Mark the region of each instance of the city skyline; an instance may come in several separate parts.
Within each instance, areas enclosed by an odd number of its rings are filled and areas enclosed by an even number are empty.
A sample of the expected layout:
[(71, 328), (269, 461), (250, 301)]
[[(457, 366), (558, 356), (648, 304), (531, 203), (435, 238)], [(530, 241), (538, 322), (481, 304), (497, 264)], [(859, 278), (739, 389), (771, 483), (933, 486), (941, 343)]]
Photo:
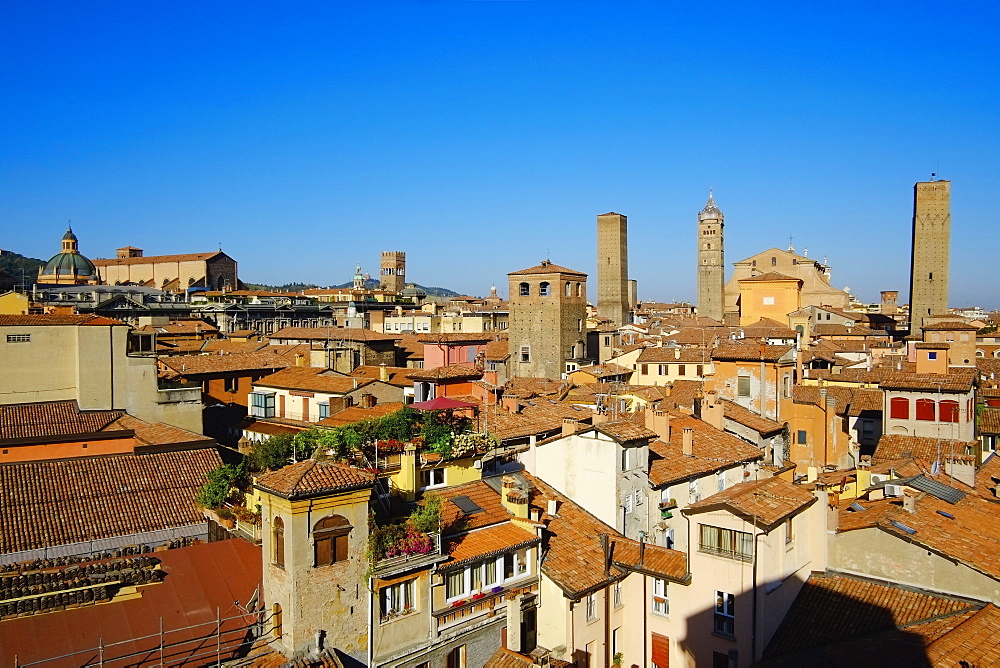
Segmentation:
[(298, 281), (327, 285), (349, 282), (357, 263), (376, 277), (382, 250), (407, 252), (407, 280), (483, 296), (511, 272), (546, 260), (596, 276), (596, 215), (613, 210), (629, 217), (629, 268), (642, 300), (696, 302), (696, 219), (711, 188), (726, 219), (726, 266), (771, 247), (795, 249), (832, 265), (832, 284), (870, 302), (883, 290), (898, 290), (907, 302), (913, 184), (934, 174), (953, 182), (950, 305), (1000, 308), (995, 282), (976, 252), (1000, 241), (992, 216), (998, 208), (997, 113), (996, 66), (985, 41), (967, 38), (998, 23), (1000, 9), (971, 3), (949, 8), (920, 2), (901, 9), (848, 5), (832, 10), (793, 6), (674, 9), (655, 3), (587, 3), (379, 3), (266, 7), (8, 5), (5, 10), (0, 119), (8, 134), (0, 153), (0, 247), (44, 260), (55, 253), (69, 219), (88, 258), (113, 257), (118, 246), (140, 246), (150, 255), (222, 249), (238, 261), (245, 281), (275, 284)]

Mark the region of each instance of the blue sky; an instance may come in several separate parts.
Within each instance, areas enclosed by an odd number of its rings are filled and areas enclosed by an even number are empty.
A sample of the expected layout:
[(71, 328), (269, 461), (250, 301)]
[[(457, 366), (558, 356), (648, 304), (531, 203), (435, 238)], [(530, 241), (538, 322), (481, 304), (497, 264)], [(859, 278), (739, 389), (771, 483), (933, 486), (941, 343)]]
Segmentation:
[(834, 283), (871, 302), (885, 288), (907, 297), (913, 183), (935, 173), (953, 181), (951, 303), (1000, 307), (994, 252), (1000, 245), (1000, 122), (996, 36), (1000, 27), (1000, 2), (838, 3), (499, 2), (153, 3), (6, 2), (0, 12), (0, 247), (44, 259), (55, 253), (68, 219), (89, 257), (109, 257), (118, 246), (137, 245), (149, 255), (223, 249), (239, 261), (241, 279), (257, 282), (307, 281), (325, 285), (349, 281), (356, 263), (376, 275), (380, 250), (405, 250), (410, 280), (483, 296), (494, 283), (505, 293), (505, 274), (547, 258), (594, 275), (596, 215), (614, 210), (629, 216), (630, 267), (644, 300), (695, 299), (695, 223), (711, 186), (725, 215), (727, 263), (788, 243), (832, 264)]

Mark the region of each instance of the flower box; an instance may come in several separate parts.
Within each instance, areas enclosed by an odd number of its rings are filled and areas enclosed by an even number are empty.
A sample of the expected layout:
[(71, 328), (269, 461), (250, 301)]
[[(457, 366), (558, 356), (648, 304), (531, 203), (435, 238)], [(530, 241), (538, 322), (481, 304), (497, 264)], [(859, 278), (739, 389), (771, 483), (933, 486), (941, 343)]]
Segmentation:
[(465, 604), (467, 601), (463, 599), (464, 600), (460, 600), (454, 601), (451, 605), (451, 607), (456, 608), (461, 606)]
[(498, 593), (502, 592), (505, 588), (502, 586), (496, 586), (492, 588), (491, 593), (495, 594)]
[(482, 592), (478, 592), (472, 596), (472, 600), (478, 600), (484, 598), (486, 594)]

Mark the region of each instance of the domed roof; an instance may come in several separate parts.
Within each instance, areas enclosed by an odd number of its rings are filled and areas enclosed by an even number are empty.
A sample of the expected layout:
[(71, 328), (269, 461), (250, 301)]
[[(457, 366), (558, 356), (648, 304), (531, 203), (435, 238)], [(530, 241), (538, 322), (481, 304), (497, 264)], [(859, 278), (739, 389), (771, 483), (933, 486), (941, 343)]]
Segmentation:
[(41, 276), (67, 275), (65, 276), (75, 275), (81, 277), (87, 277), (96, 275), (96, 269), (93, 263), (87, 258), (77, 252), (61, 252), (50, 259), (41, 272)]
[(75, 234), (73, 233), (71, 228), (69, 228), (62, 238), (63, 241), (72, 241), (76, 242), (78, 240)]
[(714, 220), (722, 220), (724, 217), (721, 211), (716, 204), (714, 198), (713, 193), (710, 191), (709, 197), (705, 206), (699, 214), (699, 220), (713, 219)]
[(409, 283), (401, 292), (400, 294), (405, 297), (423, 298), (427, 296), (427, 293), (422, 289), (418, 287), (413, 283)]

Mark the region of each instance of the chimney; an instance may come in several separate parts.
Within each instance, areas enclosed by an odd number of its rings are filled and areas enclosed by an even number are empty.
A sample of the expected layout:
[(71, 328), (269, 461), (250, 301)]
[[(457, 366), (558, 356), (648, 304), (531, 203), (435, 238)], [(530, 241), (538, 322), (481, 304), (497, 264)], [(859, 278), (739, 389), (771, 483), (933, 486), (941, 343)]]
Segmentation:
[(674, 349), (674, 359), (679, 361), (680, 357), (680, 353), (681, 351), (679, 346)]
[(690, 427), (684, 427), (682, 435), (682, 452), (684, 455), (689, 457), (693, 456), (693, 429)]
[(512, 394), (502, 394), (501, 404), (505, 410), (514, 413), (518, 413), (520, 409), (518, 398)]
[(390, 377), (389, 372), (387, 365), (383, 363), (384, 364), (380, 364), (379, 379), (383, 382), (388, 382)]
[(558, 517), (558, 510), (559, 504), (556, 499), (549, 499), (547, 503), (547, 512), (549, 516), (554, 517)]
[(670, 415), (663, 411), (646, 409), (645, 416), (646, 427), (657, 434), (660, 439), (669, 444), (671, 431), (670, 424)]
[(563, 437), (569, 436), (575, 433), (579, 424), (577, 420), (573, 418), (563, 418), (562, 423), (562, 433), (561, 431)]
[(506, 474), (502, 479), (501, 500), (502, 505), (516, 518), (527, 520), (529, 515), (528, 512), (528, 493), (524, 490), (520, 489), (515, 478)]
[(905, 490), (902, 499), (902, 504), (904, 511), (912, 514), (916, 512), (916, 495), (909, 490)]
[(528, 654), (534, 650), (536, 645), (536, 618), (537, 612), (536, 593), (525, 593), (518, 595), (508, 595), (507, 600), (506, 618), (507, 626), (507, 638), (506, 649), (521, 654)]
[(361, 407), (368, 409), (373, 408), (377, 402), (377, 398), (373, 394), (369, 393), (363, 393), (361, 399)]

